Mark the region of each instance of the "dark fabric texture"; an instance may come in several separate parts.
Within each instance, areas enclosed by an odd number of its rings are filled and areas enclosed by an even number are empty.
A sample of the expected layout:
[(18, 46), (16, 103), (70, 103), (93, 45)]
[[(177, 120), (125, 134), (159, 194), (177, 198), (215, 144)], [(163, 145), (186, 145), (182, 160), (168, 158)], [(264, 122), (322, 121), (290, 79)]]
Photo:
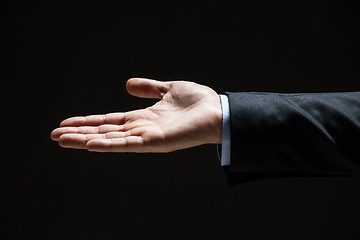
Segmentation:
[(227, 92), (230, 108), (231, 136), (231, 165), (224, 168), (229, 185), (233, 186), (243, 181), (265, 178), (320, 176), (360, 176), (360, 92), (316, 93), (284, 94), (277, 93), (241, 92)]

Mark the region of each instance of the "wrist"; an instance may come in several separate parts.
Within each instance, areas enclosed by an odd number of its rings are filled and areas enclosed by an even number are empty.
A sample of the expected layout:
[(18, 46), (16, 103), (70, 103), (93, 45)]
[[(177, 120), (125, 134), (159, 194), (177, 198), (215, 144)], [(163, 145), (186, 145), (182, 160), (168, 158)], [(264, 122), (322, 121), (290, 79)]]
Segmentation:
[(211, 106), (212, 116), (211, 120), (212, 124), (212, 125), (209, 129), (209, 130), (211, 133), (211, 138), (209, 138), (211, 144), (221, 144), (222, 142), (222, 131), (223, 125), (222, 127), (223, 116), (221, 102), (220, 96), (217, 94), (216, 93), (216, 98), (214, 98), (214, 101)]

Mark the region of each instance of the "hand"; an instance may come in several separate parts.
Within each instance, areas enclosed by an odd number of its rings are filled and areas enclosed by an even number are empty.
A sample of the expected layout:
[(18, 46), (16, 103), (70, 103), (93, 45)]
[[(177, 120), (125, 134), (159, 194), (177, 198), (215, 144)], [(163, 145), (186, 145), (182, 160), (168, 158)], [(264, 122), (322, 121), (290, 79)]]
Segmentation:
[(54, 141), (58, 141), (60, 146), (68, 148), (86, 149), (90, 151), (107, 152), (169, 152), (204, 144), (220, 144), (222, 137), (222, 113), (220, 99), (217, 93), (208, 87), (191, 82), (179, 81), (162, 82), (143, 78), (131, 78), (126, 85), (127, 91), (132, 95), (145, 98), (157, 98), (161, 100), (149, 108), (121, 113), (111, 113), (103, 115), (92, 115), (84, 117), (72, 117), (61, 122), (60, 127), (52, 131), (51, 137)]

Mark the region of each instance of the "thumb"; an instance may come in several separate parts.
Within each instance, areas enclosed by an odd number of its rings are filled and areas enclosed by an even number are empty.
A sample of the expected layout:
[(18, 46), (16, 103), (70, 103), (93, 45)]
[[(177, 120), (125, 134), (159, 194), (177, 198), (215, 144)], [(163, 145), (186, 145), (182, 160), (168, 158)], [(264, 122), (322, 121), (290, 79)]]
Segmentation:
[(141, 78), (132, 78), (127, 81), (126, 86), (127, 91), (132, 95), (139, 97), (148, 98), (156, 98), (160, 99), (168, 92), (170, 87), (168, 82), (163, 82), (149, 79)]

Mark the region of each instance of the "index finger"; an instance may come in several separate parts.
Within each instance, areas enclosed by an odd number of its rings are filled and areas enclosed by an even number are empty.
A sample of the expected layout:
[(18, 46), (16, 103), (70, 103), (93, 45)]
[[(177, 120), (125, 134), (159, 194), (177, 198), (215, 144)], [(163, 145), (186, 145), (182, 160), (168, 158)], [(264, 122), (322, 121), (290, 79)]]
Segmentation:
[(107, 113), (109, 114), (99, 115), (79, 116), (69, 118), (64, 120), (60, 123), (60, 127), (64, 127), (73, 126), (77, 127), (78, 126), (96, 126), (104, 124), (124, 124), (125, 120), (124, 113)]

